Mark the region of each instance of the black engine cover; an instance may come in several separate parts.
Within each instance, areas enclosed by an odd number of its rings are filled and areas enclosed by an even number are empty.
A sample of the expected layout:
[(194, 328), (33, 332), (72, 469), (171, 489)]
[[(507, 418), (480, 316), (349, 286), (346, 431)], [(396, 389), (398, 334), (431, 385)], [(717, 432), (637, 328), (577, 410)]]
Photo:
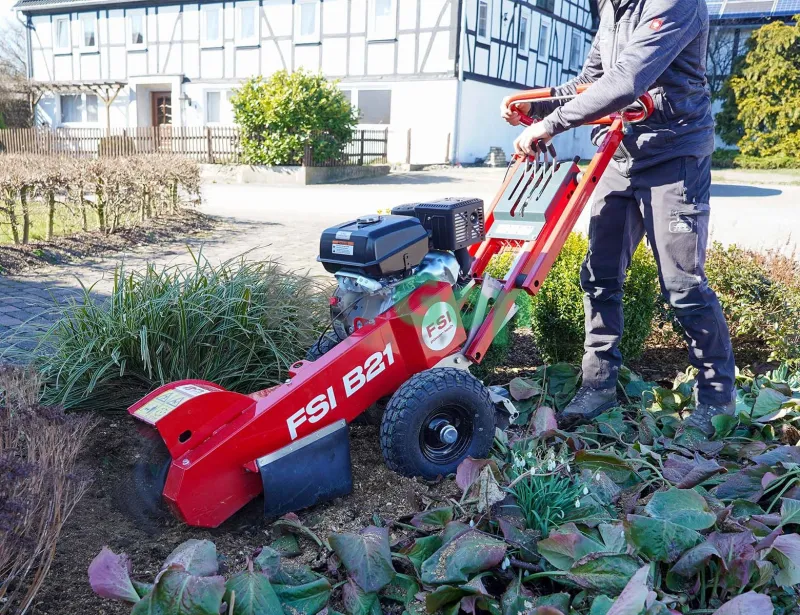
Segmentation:
[(429, 234), (417, 218), (393, 215), (386, 216), (370, 215), (325, 230), (321, 236), (319, 260), (328, 272), (335, 273), (343, 269), (376, 278), (405, 272), (417, 266), (429, 250)]

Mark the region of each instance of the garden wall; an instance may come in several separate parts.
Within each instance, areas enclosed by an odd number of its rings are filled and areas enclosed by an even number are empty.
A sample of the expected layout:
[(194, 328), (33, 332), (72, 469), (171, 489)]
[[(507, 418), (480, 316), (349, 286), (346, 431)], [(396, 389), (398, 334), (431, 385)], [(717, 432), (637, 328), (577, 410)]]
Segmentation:
[(229, 183), (276, 185), (312, 185), (334, 183), (357, 179), (383, 176), (388, 175), (391, 169), (390, 165), (341, 166), (321, 167), (285, 166), (233, 165), (211, 165), (205, 164), (200, 166), (202, 180)]

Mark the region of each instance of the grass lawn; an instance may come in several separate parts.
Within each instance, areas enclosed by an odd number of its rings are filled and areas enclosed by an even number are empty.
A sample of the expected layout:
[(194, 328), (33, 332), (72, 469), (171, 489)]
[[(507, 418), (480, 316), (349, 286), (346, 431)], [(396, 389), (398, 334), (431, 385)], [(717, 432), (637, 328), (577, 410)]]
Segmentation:
[[(74, 213), (61, 203), (56, 204), (56, 216), (54, 222), (54, 236), (61, 236), (70, 235), (82, 230), (80, 212), (76, 211)], [(47, 234), (48, 214), (47, 207), (44, 203), (32, 202), (30, 206), (31, 223), (30, 236), (31, 241), (46, 239)], [(13, 244), (14, 242), (11, 226), (7, 217), (3, 216), (0, 220), (0, 245)], [(97, 218), (93, 210), (87, 209), (87, 218), (89, 231), (99, 227)], [(22, 212), (18, 206), (16, 212), (20, 238), (22, 233)]]

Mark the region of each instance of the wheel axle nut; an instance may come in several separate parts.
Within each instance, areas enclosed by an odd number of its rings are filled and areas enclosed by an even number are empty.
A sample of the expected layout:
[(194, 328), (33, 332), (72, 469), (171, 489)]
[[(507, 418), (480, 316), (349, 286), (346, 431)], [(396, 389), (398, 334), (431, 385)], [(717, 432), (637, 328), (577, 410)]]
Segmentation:
[(449, 424), (446, 424), (440, 431), (439, 436), (441, 441), (446, 444), (452, 444), (456, 442), (458, 438), (458, 432), (456, 428)]

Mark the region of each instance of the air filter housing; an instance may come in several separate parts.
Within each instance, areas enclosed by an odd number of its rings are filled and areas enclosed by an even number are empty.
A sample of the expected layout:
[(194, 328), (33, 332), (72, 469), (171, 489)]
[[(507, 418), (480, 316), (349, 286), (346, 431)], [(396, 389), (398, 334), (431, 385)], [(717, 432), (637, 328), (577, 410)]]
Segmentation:
[(436, 201), (396, 206), (392, 211), (393, 215), (415, 216), (430, 234), (434, 249), (455, 251), (483, 241), (485, 237), (484, 214), (484, 204), (481, 199), (469, 198), (446, 198)]

